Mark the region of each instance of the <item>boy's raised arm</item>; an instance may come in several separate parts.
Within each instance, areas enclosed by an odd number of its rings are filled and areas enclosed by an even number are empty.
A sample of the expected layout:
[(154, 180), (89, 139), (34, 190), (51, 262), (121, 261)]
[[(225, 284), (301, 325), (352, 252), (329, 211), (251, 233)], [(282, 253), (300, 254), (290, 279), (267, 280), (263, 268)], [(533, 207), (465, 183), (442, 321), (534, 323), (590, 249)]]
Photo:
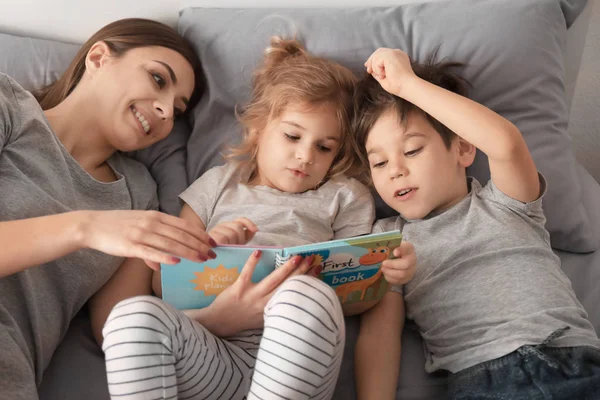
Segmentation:
[(492, 180), (503, 193), (521, 202), (529, 202), (538, 198), (540, 194), (539, 179), (535, 165), (521, 133), (512, 123), (483, 105), (418, 78), (412, 70), (409, 57), (402, 50), (381, 48), (374, 52), (364, 65), (385, 90), (410, 102), (432, 116), (462, 138), (482, 151), (488, 156)]

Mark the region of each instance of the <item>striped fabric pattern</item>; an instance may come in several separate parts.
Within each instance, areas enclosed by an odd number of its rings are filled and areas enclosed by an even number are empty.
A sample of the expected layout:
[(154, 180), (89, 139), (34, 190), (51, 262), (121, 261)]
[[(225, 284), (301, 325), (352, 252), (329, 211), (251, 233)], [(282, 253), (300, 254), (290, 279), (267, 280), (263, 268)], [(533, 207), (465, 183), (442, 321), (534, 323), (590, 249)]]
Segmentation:
[(288, 279), (276, 292), (265, 309), (265, 330), (249, 330), (225, 339), (218, 338), (198, 323), (155, 297), (142, 296), (122, 301), (112, 311), (103, 330), (109, 392), (113, 400), (156, 399), (331, 399), (342, 360), (345, 334), (342, 310), (333, 290), (317, 279), (305, 275)]

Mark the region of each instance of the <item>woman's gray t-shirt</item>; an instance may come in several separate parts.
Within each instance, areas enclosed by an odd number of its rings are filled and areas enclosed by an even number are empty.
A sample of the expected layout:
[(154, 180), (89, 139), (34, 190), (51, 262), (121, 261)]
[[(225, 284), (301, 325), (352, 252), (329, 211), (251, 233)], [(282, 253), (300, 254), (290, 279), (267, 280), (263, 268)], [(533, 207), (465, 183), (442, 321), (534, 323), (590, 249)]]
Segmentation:
[[(5, 74), (0, 74), (0, 221), (18, 220), (78, 210), (157, 209), (158, 203), (155, 184), (146, 168), (135, 161), (117, 153), (108, 162), (119, 179), (110, 183), (99, 182), (93, 178), (72, 158), (52, 131), (41, 108), (33, 96)], [(5, 362), (0, 362), (0, 386), (4, 391), (3, 377), (15, 376), (14, 371), (3, 371), (20, 361), (29, 363), (38, 385), (54, 351), (65, 334), (71, 320), (93, 294), (106, 282), (124, 260), (92, 250), (81, 250), (57, 260), (0, 279), (0, 353)]]

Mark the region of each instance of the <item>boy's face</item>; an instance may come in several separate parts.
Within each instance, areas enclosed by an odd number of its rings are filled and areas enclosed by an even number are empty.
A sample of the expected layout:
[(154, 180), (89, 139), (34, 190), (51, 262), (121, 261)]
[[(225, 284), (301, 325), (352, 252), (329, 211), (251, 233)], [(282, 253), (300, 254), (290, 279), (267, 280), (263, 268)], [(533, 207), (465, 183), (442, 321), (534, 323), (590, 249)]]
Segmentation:
[(406, 219), (421, 219), (433, 212), (439, 212), (449, 208), (468, 194), (465, 168), (472, 163), (475, 154), (474, 147), (460, 138), (453, 139), (450, 149), (447, 148), (441, 136), (426, 119), (422, 114), (414, 113), (409, 116), (405, 128), (401, 125), (396, 112), (391, 110), (381, 115), (369, 133), (365, 145), (368, 157), (370, 171), (375, 188), (384, 201)]

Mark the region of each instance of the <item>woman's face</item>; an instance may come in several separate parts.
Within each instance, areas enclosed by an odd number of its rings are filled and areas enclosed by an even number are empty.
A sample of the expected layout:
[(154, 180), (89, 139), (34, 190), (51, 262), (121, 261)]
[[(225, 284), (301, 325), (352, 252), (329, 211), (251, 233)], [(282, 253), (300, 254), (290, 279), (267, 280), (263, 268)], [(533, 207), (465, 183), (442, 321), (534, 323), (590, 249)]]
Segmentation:
[(90, 81), (95, 88), (95, 121), (100, 125), (109, 145), (120, 151), (130, 151), (144, 148), (167, 137), (173, 126), (174, 118), (185, 111), (194, 88), (194, 71), (186, 59), (176, 51), (162, 47), (153, 46), (136, 48), (128, 51), (118, 58), (108, 54), (101, 55), (102, 49), (97, 49), (99, 54), (95, 56), (93, 47), (88, 56), (86, 69), (93, 68)]

